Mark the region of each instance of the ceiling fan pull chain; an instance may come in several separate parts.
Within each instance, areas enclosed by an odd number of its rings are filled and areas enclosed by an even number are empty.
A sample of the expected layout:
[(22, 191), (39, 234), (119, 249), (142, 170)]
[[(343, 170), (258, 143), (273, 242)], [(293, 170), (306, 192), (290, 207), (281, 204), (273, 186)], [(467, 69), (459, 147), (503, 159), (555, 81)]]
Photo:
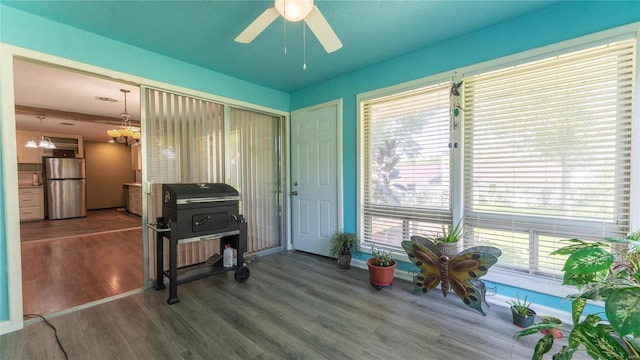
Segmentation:
[(286, 18), (285, 20), (283, 16), (283, 23), (284, 45), (284, 54), (287, 54), (287, 37), (286, 28), (287, 30), (286, 21), (287, 23)]
[(306, 29), (306, 21), (303, 21), (303, 70), (306, 70)]

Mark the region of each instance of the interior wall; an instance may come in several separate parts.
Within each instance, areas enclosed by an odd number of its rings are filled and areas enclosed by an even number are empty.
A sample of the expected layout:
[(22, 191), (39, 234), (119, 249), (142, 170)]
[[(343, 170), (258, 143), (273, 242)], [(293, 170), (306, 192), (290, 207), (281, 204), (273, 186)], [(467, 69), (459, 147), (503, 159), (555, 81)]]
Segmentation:
[[(254, 84), (212, 71), (101, 36), (84, 31), (12, 8), (0, 2), (0, 38), (2, 69), (0, 75), (1, 91), (5, 92), (0, 98), (2, 114), (2, 128), (9, 131), (0, 132), (0, 146), (4, 152), (1, 165), (5, 171), (2, 178), (3, 188), (17, 187), (17, 177), (7, 169), (16, 168), (15, 142), (15, 129), (13, 109), (12, 57), (15, 52), (23, 56), (39, 58), (44, 54), (56, 56), (62, 59), (84, 64), (83, 70), (104, 74), (106, 69), (132, 76), (122, 76), (125, 80), (143, 82), (155, 86), (169, 86), (175, 90), (182, 88), (191, 92), (195, 91), (243, 106), (250, 105), (283, 112), (289, 110), (289, 94)], [(21, 308), (21, 295), (19, 291), (20, 264), (15, 255), (13, 260), (0, 263), (0, 310), (1, 333), (12, 327), (21, 328), (22, 316), (17, 309)], [(19, 231), (19, 220), (16, 216), (5, 213), (0, 224), (0, 256), (19, 253), (19, 242), (6, 236)], [(0, 205), (4, 208), (17, 208), (17, 194), (0, 198)], [(30, 56), (32, 51), (39, 52)]]
[(135, 182), (135, 172), (132, 167), (130, 147), (122, 144), (104, 142), (84, 141), (85, 156), (87, 199), (87, 210), (120, 207), (124, 206), (122, 184)]
[(357, 196), (357, 110), (356, 98), (357, 94), (406, 82), (449, 71), (457, 69), (582, 36), (596, 32), (640, 21), (640, 1), (579, 1), (577, 2), (561, 2), (557, 5), (472, 33), (381, 63), (355, 71), (326, 82), (295, 92), (291, 93), (291, 111), (304, 108), (339, 98), (343, 98), (343, 155), (344, 231), (356, 232), (358, 211)]

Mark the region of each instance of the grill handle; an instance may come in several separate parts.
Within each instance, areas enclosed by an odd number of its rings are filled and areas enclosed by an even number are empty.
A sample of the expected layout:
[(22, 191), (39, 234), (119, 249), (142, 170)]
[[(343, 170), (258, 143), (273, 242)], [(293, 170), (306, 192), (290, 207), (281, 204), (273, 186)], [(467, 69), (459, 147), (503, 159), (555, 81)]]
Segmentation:
[(200, 221), (197, 221), (193, 224), (196, 226), (202, 225), (203, 224), (207, 222), (212, 218), (209, 216), (206, 217), (206, 218)]

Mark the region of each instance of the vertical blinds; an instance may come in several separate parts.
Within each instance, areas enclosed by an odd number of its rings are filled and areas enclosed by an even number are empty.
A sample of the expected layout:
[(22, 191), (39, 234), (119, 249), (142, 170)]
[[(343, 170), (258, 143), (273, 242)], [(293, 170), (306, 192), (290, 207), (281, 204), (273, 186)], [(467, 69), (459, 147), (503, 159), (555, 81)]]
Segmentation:
[(450, 149), (449, 93), (450, 83), (445, 83), (377, 98), (362, 102), (361, 147), (362, 160), (361, 173), (361, 237), (363, 241), (399, 247), (401, 241), (414, 234), (426, 234), (440, 230), (440, 224), (451, 222), (450, 189)]
[(281, 201), (280, 196), (280, 118), (243, 109), (231, 108), (230, 110), (227, 143), (228, 157), (227, 182), (239, 190), (241, 199), (241, 212), (247, 220), (248, 226), (248, 252), (253, 252), (281, 246), (280, 225), (281, 221), (280, 206)]
[(635, 52), (635, 39), (629, 39), (465, 78), (464, 101), (465, 129), (465, 214), (468, 224), (473, 224), (476, 243), (489, 243), (507, 250), (500, 263), (516, 268), (527, 267), (529, 272), (558, 272), (561, 261), (549, 258), (548, 254), (559, 246), (558, 239), (574, 237), (598, 239), (604, 236), (624, 236), (629, 230), (631, 138)]
[(148, 180), (161, 183), (184, 182), (222, 182), (224, 178), (224, 106), (217, 103), (153, 89), (146, 88), (146, 107), (147, 122), (145, 141), (149, 161), (146, 168)]
[[(178, 94), (144, 87), (145, 101), (145, 122), (144, 145), (146, 146), (147, 160), (145, 167), (147, 180), (155, 184), (151, 190), (155, 196), (145, 198), (149, 201), (148, 212), (149, 219), (153, 219), (161, 214), (161, 183), (195, 182), (222, 182), (224, 174), (224, 105)], [(178, 267), (201, 262), (221, 250), (216, 239), (179, 244), (177, 257)], [(151, 233), (149, 237), (149, 254), (155, 254), (155, 234)], [(149, 269), (155, 269), (155, 256), (149, 256)], [(164, 265), (168, 266), (168, 252), (165, 252)], [(150, 275), (154, 276), (155, 272), (151, 270)], [(168, 248), (167, 242), (164, 248)]]

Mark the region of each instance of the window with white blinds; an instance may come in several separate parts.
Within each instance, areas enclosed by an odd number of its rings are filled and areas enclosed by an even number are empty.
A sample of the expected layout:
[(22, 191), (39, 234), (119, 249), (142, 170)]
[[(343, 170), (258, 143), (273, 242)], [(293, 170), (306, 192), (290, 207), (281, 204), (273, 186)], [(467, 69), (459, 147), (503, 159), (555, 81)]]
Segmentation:
[(636, 38), (606, 44), (464, 78), (464, 122), (465, 221), (475, 245), (493, 245), (504, 251), (498, 265), (529, 273), (555, 276), (560, 273), (564, 259), (548, 254), (564, 245), (558, 241), (574, 237), (597, 240), (605, 236), (624, 236), (629, 232), (631, 141)]
[(361, 158), (360, 195), (361, 203), (360, 236), (362, 241), (400, 248), (400, 243), (414, 234), (429, 234), (440, 230), (441, 224), (451, 222), (450, 179), (450, 104), (449, 100), (450, 82), (362, 101), (360, 105), (361, 109)]

